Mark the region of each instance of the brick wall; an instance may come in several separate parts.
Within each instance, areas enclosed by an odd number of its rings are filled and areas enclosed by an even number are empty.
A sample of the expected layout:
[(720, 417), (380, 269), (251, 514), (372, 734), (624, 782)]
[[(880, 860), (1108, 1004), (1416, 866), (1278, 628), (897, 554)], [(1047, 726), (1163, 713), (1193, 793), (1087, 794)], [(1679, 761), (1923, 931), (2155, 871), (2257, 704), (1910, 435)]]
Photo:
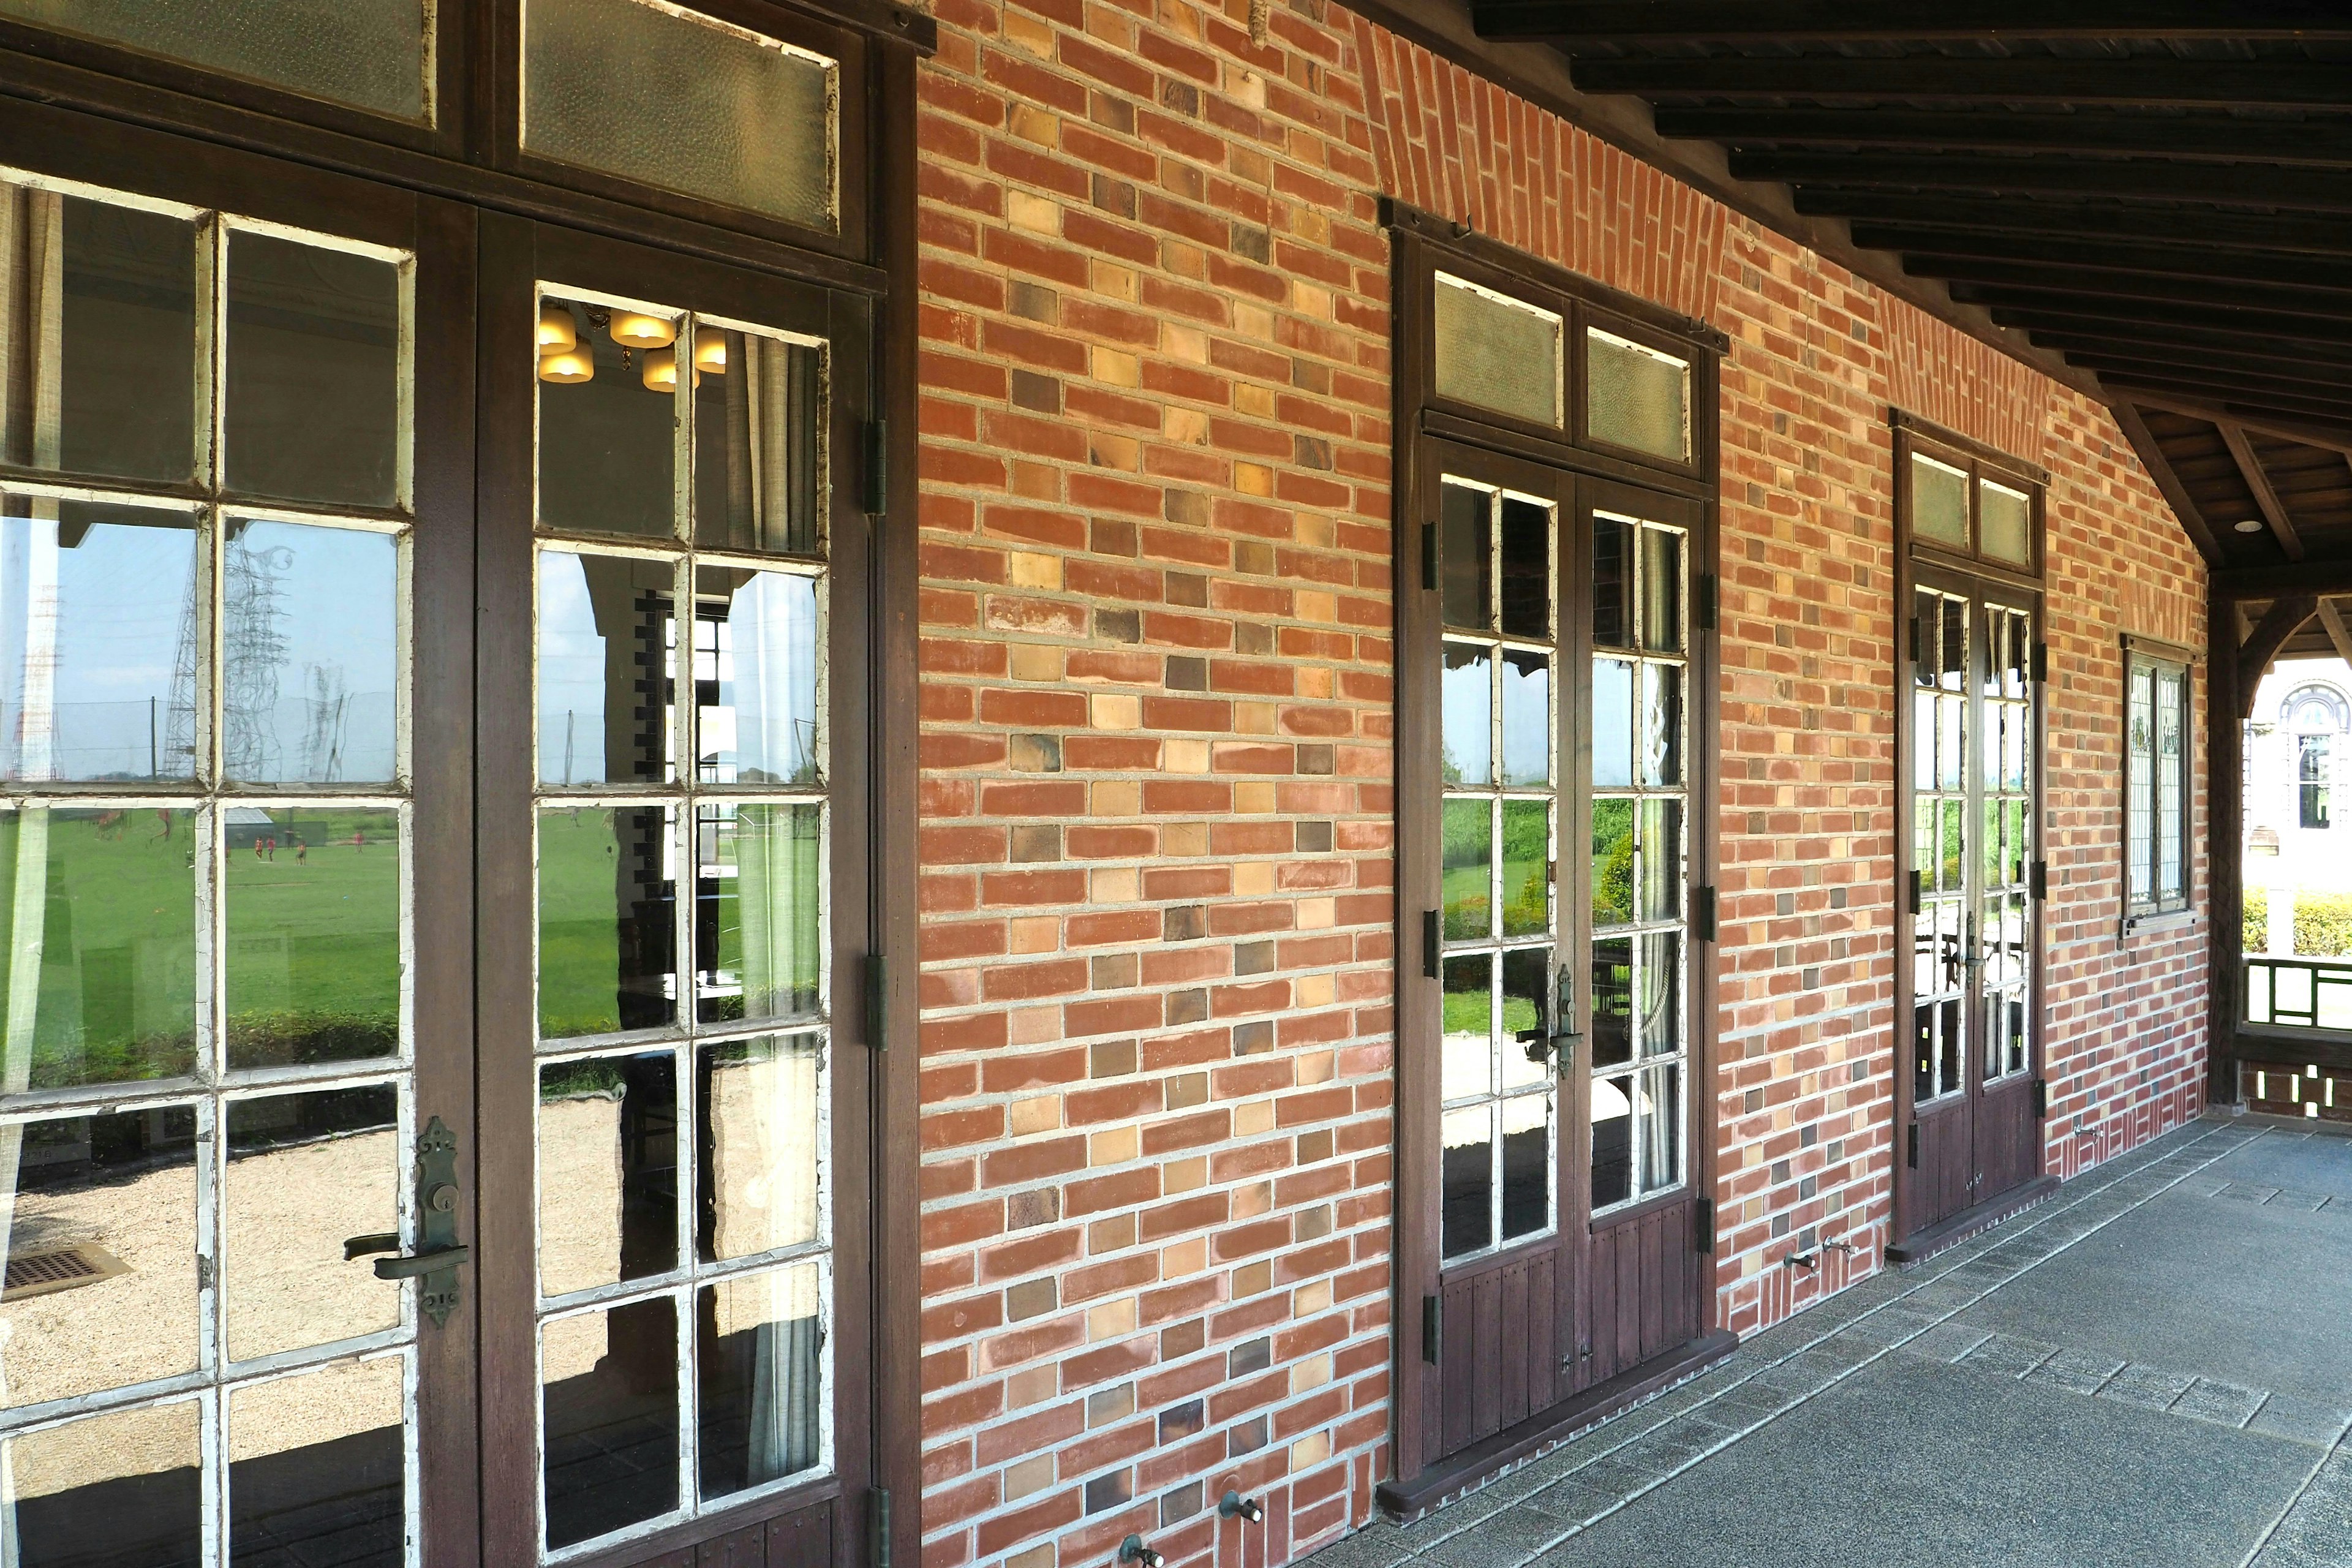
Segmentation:
[(932, 1563), (1099, 1564), (1134, 1531), (1171, 1559), (1243, 1563), (1213, 1502), (1227, 1485), (1267, 1500), (1266, 1568), (1360, 1522), (1386, 1466), (1392, 963), (1387, 247), (1373, 217), (1382, 190), (1718, 326), (1733, 339), (1723, 374), (1722, 940), (1717, 1032), (1721, 1320), (1745, 1331), (1849, 1278), (1844, 1259), (1796, 1282), (1777, 1259), (1811, 1226), (1868, 1241), (1851, 1273), (1876, 1266), (1890, 1202), (1893, 944), (1892, 402), (2051, 468), (2051, 1167), (2069, 1175), (2195, 1110), (2202, 1079), (2203, 932), (2118, 942), (2120, 632), (2198, 643), (2203, 573), (2119, 435), (2095, 406), (1638, 162), (1322, 0), (1276, 6), (1253, 43), (1246, 1), (937, 0), (942, 48), (922, 72), (924, 1213), (927, 1554)]

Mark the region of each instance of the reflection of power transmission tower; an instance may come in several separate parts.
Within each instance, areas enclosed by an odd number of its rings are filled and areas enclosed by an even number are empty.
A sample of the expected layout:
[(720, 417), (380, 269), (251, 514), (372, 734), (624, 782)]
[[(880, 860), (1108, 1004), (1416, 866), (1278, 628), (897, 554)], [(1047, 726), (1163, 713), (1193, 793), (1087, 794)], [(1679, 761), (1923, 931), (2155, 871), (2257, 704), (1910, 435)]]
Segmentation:
[(340, 778), (345, 712), (349, 700), (342, 669), (338, 666), (310, 665), (307, 671), (310, 688), (308, 732), (306, 737), (303, 778), (310, 781), (331, 781)]
[(223, 768), (228, 777), (250, 780), (278, 779), (280, 761), (275, 721), (281, 671), (289, 659), (289, 646), (280, 626), (284, 614), (280, 574), (293, 564), (293, 551), (283, 546), (251, 549), (242, 537), (229, 541), (224, 558), (221, 698)]
[(184, 602), (168, 710), (163, 731), (163, 752), (173, 757), (175, 776), (194, 755), (195, 743), (195, 694), (198, 661), (198, 598), (201, 584), (193, 577)]

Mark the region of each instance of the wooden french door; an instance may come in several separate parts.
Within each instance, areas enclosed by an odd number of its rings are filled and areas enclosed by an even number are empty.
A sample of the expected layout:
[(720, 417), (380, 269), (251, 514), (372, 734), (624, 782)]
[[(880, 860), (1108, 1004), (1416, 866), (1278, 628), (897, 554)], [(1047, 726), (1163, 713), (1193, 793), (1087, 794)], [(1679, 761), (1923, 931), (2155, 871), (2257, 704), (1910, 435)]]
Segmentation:
[(1911, 1121), (1904, 1135), (1901, 1234), (1916, 1234), (2032, 1179), (2041, 1170), (2034, 1082), (2039, 1051), (2040, 902), (2033, 869), (2039, 858), (2040, 706), (2038, 595), (1960, 574), (1915, 565), (1909, 629), (1906, 813), (1910, 964), (1904, 980), (1911, 1026), (1906, 1067)]
[(1424, 442), (1423, 589), (1408, 611), (1401, 659), (1407, 666), (1406, 902), (1422, 910), (1417, 973), (1405, 978), (1406, 1093), (1432, 1101), (1411, 1116), (1406, 1148), (1431, 1165), (1412, 1189), (1431, 1194), (1405, 1221), (1424, 1228), (1436, 1271), (1423, 1303), (1418, 1468), (1484, 1444), (1696, 1335), (1700, 1290), (1694, 1227), (1691, 689), (1693, 543), (1702, 514), (1695, 503), (1465, 447)]

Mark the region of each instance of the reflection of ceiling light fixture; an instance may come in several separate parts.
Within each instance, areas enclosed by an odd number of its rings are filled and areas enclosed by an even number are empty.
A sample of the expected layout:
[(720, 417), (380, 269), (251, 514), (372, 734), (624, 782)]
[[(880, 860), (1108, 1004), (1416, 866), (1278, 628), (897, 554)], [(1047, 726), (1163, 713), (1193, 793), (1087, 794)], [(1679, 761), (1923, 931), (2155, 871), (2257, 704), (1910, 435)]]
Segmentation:
[(557, 304), (546, 304), (541, 310), (537, 329), (538, 352), (542, 355), (575, 348), (578, 341), (574, 320), (569, 309)]
[(673, 322), (659, 317), (635, 312), (614, 310), (611, 316), (610, 335), (614, 342), (625, 348), (639, 349), (660, 349), (675, 342), (677, 330)]
[(2262, 532), (2265, 525), (2261, 520), (2252, 518), (2240, 520), (2234, 526), (2237, 532), (2251, 534)]
[[(658, 392), (674, 393), (678, 380), (677, 356), (675, 349), (662, 349), (648, 353), (645, 357), (642, 379), (645, 387)], [(694, 384), (698, 385), (700, 372), (698, 367), (694, 376)]]
[(562, 384), (585, 383), (593, 378), (593, 354), (585, 347), (574, 346), (542, 353), (539, 360), (538, 378), (544, 382)]
[(697, 371), (723, 374), (727, 368), (727, 335), (721, 329), (702, 327), (696, 331), (693, 359)]

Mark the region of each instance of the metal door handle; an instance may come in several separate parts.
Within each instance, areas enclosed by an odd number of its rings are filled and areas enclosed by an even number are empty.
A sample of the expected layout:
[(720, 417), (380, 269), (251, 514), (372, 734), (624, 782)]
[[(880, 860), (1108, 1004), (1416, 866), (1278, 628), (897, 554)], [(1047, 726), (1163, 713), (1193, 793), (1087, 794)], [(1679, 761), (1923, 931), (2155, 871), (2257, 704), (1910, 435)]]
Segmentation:
[(347, 1238), (343, 1245), (344, 1260), (350, 1261), (370, 1254), (398, 1252), (401, 1243), (398, 1233), (378, 1233)]
[(454, 1268), (469, 1260), (469, 1248), (462, 1244), (411, 1254), (377, 1258), (373, 1267), (375, 1275), (379, 1279), (394, 1280), (424, 1277)]

